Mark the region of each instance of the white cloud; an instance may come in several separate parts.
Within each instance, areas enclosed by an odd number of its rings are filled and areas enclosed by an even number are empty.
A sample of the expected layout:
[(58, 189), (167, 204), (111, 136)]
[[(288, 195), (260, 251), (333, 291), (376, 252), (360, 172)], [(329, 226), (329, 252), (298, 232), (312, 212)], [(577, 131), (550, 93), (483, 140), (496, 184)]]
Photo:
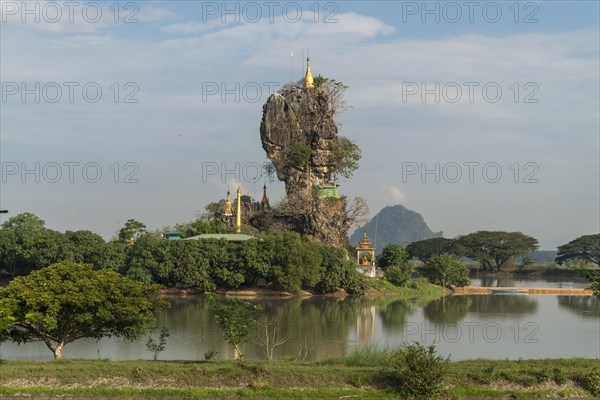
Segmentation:
[(387, 187), (387, 191), (388, 191), (393, 203), (402, 203), (406, 201), (407, 197), (405, 193), (397, 187), (391, 185)]

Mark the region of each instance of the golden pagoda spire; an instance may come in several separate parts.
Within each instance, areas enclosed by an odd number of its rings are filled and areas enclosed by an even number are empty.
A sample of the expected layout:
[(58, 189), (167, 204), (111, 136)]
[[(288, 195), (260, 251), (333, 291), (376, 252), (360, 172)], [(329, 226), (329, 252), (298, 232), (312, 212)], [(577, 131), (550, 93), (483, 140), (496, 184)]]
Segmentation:
[(226, 216), (233, 216), (233, 210), (230, 197), (230, 193), (229, 188), (227, 192), (227, 197), (226, 202), (223, 208), (223, 214)]
[(307, 57), (307, 68), (306, 73), (304, 79), (304, 88), (313, 88), (314, 86), (314, 81), (310, 68), (310, 59), (311, 58)]
[(266, 184), (264, 184), (263, 187), (263, 196), (261, 202), (261, 208), (264, 210), (269, 209), (270, 207), (269, 201), (267, 195), (266, 188)]
[(236, 233), (240, 233), (241, 231), (241, 193), (240, 186), (238, 186), (237, 193), (236, 215)]

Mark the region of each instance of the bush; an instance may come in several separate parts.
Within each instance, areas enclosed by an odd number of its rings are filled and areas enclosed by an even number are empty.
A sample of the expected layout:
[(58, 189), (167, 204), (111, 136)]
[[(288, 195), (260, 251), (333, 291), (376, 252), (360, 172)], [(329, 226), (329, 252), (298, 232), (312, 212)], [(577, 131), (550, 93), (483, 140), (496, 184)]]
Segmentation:
[(390, 266), (385, 273), (385, 277), (388, 281), (396, 286), (401, 287), (405, 287), (409, 285), (410, 281), (411, 272), (402, 268), (398, 266)]
[(382, 370), (381, 375), (385, 382), (399, 392), (399, 396), (404, 399), (429, 399), (434, 398), (443, 393), (443, 388), (442, 384), (444, 377), (448, 370), (449, 358), (444, 358), (435, 354), (435, 345), (425, 347), (417, 343), (405, 345), (392, 354), (391, 366)]
[(385, 271), (392, 266), (403, 267), (407, 264), (408, 258), (408, 253), (405, 248), (398, 244), (387, 244), (383, 249), (378, 261), (378, 265)]
[(595, 369), (587, 373), (583, 378), (584, 387), (590, 392), (593, 396), (600, 397), (600, 369)]

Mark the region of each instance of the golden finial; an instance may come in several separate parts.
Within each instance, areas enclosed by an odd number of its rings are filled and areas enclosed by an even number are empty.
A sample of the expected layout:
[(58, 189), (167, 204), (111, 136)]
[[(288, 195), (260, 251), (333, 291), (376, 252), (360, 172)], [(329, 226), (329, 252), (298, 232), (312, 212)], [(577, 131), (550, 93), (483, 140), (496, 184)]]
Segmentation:
[(264, 184), (263, 187), (263, 196), (261, 202), (261, 206), (263, 210), (269, 209), (270, 207), (269, 201), (267, 195), (266, 188), (266, 184)]
[(228, 187), (226, 202), (223, 209), (223, 214), (226, 216), (232, 216), (233, 214), (233, 210), (230, 197), (230, 192)]
[(310, 66), (310, 59), (311, 58), (307, 57), (307, 69), (306, 74), (304, 78), (304, 88), (313, 88), (314, 86), (314, 81), (313, 77), (311, 73)]

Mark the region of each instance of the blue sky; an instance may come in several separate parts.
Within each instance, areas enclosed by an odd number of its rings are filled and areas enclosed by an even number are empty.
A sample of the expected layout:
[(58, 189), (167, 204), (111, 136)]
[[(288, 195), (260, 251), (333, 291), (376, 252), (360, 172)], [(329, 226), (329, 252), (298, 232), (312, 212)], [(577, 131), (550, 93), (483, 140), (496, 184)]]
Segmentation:
[[(52, 229), (91, 229), (109, 239), (129, 217), (141, 220), (154, 230), (191, 219), (238, 182), (246, 194), (260, 196), (264, 178), (254, 179), (256, 167), (267, 160), (258, 138), (262, 107), (272, 89), (304, 75), (302, 55), (310, 51), (312, 71), (348, 84), (347, 98), (353, 107), (340, 115), (341, 133), (356, 142), (364, 152), (359, 171), (339, 189), (345, 196), (365, 196), (373, 215), (386, 205), (401, 204), (422, 214), (431, 229), (452, 237), (478, 230), (518, 230), (538, 238), (543, 249), (551, 249), (578, 236), (600, 231), (599, 51), (599, 3), (594, 1), (450, 2), (353, 1), (335, 2), (227, 2), (167, 1), (111, 2), (76, 2), (71, 11), (64, 2), (28, 2), (28, 13), (21, 2), (0, 0), (1, 146), (0, 206), (12, 215), (28, 210), (42, 216)], [(283, 197), (283, 183), (266, 182), (273, 202)]]

